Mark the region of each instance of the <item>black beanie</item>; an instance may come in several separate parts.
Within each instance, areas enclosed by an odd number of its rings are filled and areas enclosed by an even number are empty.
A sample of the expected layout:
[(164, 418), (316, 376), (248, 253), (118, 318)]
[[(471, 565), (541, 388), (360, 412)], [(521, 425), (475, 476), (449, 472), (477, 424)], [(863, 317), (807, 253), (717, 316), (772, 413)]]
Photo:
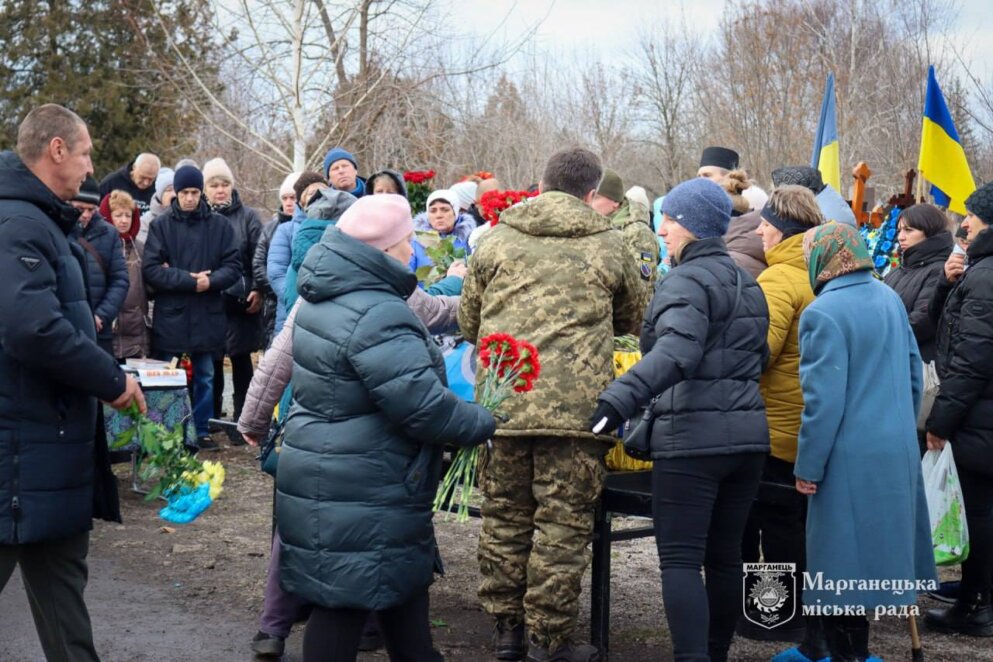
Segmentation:
[(965, 201), (965, 206), (968, 211), (981, 219), (984, 224), (993, 225), (993, 182), (990, 182), (975, 190)]
[(72, 200), (95, 205), (99, 205), (101, 201), (98, 184), (92, 175), (88, 175), (82, 184), (79, 192)]
[(787, 185), (797, 185), (802, 186), (808, 189), (816, 195), (820, 193), (825, 187), (819, 170), (809, 166), (785, 166), (777, 169), (772, 172), (772, 180), (775, 187)]

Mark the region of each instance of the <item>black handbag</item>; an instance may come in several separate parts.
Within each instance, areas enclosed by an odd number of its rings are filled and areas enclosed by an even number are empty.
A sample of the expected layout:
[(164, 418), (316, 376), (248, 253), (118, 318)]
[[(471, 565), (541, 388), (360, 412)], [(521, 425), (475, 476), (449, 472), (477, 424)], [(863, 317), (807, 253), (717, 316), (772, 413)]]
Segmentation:
[[(649, 404), (645, 407), (640, 416), (631, 419), (626, 422), (623, 442), (625, 453), (635, 459), (645, 461), (651, 460), (651, 440), (654, 422), (660, 413), (657, 409), (661, 394), (652, 398)], [(721, 326), (704, 348), (704, 354), (710, 351), (722, 336), (733, 320), (740, 304), (742, 286), (739, 269), (735, 266), (735, 298), (731, 311)]]

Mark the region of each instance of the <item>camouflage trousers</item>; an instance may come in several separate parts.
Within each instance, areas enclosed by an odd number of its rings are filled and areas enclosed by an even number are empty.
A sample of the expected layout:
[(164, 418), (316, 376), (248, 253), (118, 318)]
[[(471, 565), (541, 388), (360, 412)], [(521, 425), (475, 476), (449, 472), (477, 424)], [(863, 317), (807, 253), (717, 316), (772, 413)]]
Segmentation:
[(608, 446), (593, 440), (547, 437), (503, 437), (494, 439), (492, 448), (483, 447), (479, 463), (479, 485), (484, 496), (478, 558), (483, 579), (479, 591), (479, 598), (485, 611), (506, 626), (524, 622), (534, 643), (554, 649), (574, 633), (582, 578), (589, 564), (595, 504), (601, 493), (605, 477), (604, 457)]

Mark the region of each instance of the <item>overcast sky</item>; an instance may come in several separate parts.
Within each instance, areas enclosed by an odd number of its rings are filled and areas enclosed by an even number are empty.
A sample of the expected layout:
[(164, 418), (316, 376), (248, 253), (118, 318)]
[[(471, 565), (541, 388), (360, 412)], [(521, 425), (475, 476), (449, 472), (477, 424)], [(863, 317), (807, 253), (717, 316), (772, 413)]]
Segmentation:
[[(516, 0), (462, 0), (454, 4), (451, 17), (462, 30), (485, 34), (506, 17), (507, 35), (519, 34), (524, 27), (542, 22), (536, 36), (538, 47), (552, 50), (593, 52), (610, 61), (633, 47), (639, 27), (648, 27), (668, 14), (678, 15), (682, 6), (689, 24), (704, 33), (711, 33), (717, 26), (725, 5), (725, 0), (693, 0), (683, 3), (672, 0)], [(988, 76), (993, 72), (993, 2), (989, 0), (957, 0), (960, 11), (955, 30), (949, 37), (954, 40), (972, 61), (974, 69)]]

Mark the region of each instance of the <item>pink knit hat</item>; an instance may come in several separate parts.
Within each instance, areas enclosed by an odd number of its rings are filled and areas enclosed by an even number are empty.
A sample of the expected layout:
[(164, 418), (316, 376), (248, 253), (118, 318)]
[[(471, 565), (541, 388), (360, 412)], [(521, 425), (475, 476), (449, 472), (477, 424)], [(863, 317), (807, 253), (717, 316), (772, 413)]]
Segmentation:
[(384, 250), (399, 243), (410, 235), (414, 230), (409, 203), (403, 196), (392, 194), (367, 195), (359, 199), (344, 212), (337, 223), (337, 228), (348, 235), (380, 250)]

